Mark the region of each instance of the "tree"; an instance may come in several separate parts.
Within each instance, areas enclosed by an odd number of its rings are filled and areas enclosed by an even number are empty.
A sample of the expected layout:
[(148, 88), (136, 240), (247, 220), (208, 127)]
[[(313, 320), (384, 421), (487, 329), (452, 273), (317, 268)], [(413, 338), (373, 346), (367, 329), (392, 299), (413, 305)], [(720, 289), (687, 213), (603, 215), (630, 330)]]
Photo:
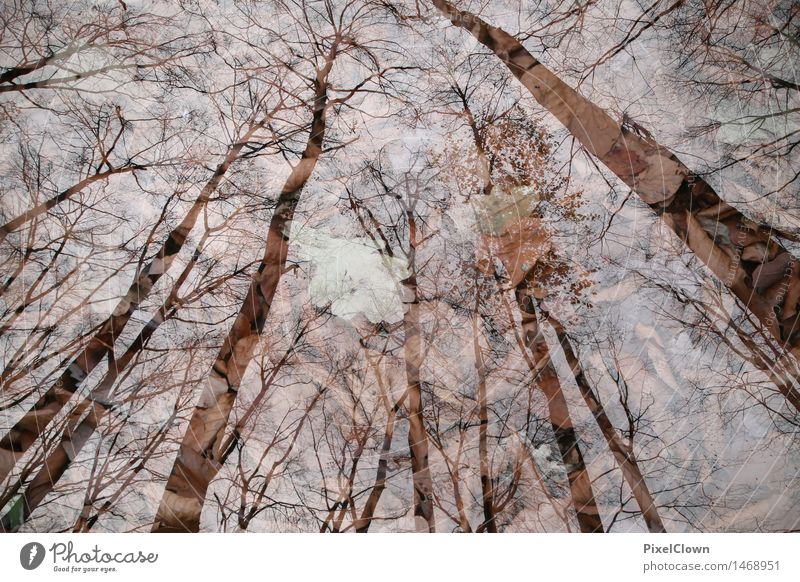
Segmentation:
[(67, 8), (42, 0), (18, 0), (0, 14), (0, 489), (0, 527), (3, 531), (142, 532), (537, 532), (790, 531), (798, 528), (791, 495), (797, 464), (800, 278), (796, 249), (796, 85), (792, 74), (797, 10), (785, 3), (676, 0), (627, 3), (551, 0), (520, 2), (328, 0), (93, 2)]
[[(380, 66), (379, 43), (369, 37), (360, 38), (372, 31), (362, 29), (360, 24), (372, 15), (363, 12), (351, 1), (335, 9), (331, 3), (325, 3), (327, 12), (315, 14), (319, 22), (307, 23), (308, 13), (294, 14), (292, 26), (299, 25), (300, 40), (287, 39), (285, 48), (289, 55), (294, 55), (294, 45), (303, 45), (306, 33), (315, 39), (309, 53), (301, 53), (293, 58), (314, 71), (306, 78), (311, 95), (308, 106), (311, 112), (309, 136), (300, 158), (293, 167), (278, 197), (269, 226), (265, 253), (235, 321), (211, 370), (206, 388), (201, 395), (167, 484), (163, 500), (152, 531), (197, 531), (207, 486), (218, 470), (219, 442), (244, 373), (252, 357), (253, 349), (264, 326), (286, 265), (289, 246), (289, 233), (301, 195), (322, 153), (325, 140), (328, 108), (341, 107), (361, 91), (379, 84), (388, 71)], [(330, 77), (335, 63), (349, 60), (360, 65), (362, 56), (372, 63), (373, 69), (353, 85), (334, 83)], [(281, 5), (290, 14), (291, 6)]]
[[(785, 289), (797, 287), (795, 269), (796, 259), (766, 229), (746, 218), (737, 210), (723, 201), (703, 178), (691, 172), (670, 152), (648, 137), (611, 118), (607, 113), (577, 93), (532, 56), (514, 37), (468, 12), (460, 11), (444, 0), (434, 0), (433, 5), (455, 25), (468, 31), (501, 59), (544, 108), (556, 116), (584, 147), (638, 194), (737, 297), (780, 344), (786, 358), (797, 359), (798, 342), (796, 305), (784, 305), (786, 298)], [(780, 383), (788, 400), (796, 405), (797, 397), (793, 373), (788, 382)]]

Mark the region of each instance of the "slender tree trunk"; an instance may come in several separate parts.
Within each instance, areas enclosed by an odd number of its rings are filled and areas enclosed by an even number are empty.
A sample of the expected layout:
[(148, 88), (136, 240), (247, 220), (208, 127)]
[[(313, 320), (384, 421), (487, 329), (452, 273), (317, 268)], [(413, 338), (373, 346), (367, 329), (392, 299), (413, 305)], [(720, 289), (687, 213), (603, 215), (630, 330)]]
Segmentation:
[(268, 230), (265, 254), (232, 327), (211, 369), (202, 394), (195, 408), (167, 482), (165, 490), (154, 521), (152, 532), (195, 532), (199, 530), (201, 514), (208, 486), (221, 467), (222, 438), (243, 377), (272, 305), (287, 259), (291, 224), (304, 187), (311, 176), (321, 154), (325, 131), (325, 117), (328, 102), (327, 79), (336, 55), (335, 45), (328, 56), (325, 66), (317, 72), (310, 136), (301, 158), (290, 174), (281, 191)]
[(560, 381), (552, 363), (547, 342), (541, 332), (536, 312), (532, 286), (529, 285), (530, 274), (516, 289), (516, 297), (521, 313), (521, 323), (525, 343), (533, 357), (535, 380), (541, 388), (547, 400), (550, 419), (560, 453), (566, 470), (571, 492), (573, 505), (576, 512), (579, 525), (582, 532), (602, 533), (604, 529), (594, 495), (591, 481), (580, 448)]
[(415, 257), (417, 240), (416, 223), (412, 210), (406, 212), (409, 230), (409, 249), (408, 260), (409, 276), (401, 281), (404, 292), (404, 314), (403, 318), (404, 338), (404, 353), (407, 387), (407, 408), (409, 424), (409, 448), (411, 457), (414, 498), (414, 507), (415, 527), (418, 532), (435, 532), (435, 521), (433, 507), (433, 489), (429, 466), (428, 449), (428, 438), (422, 412), (422, 396), (420, 376), (420, 369), (422, 365), (422, 335), (420, 326), (419, 303)]
[(476, 280), (475, 291), (475, 311), (472, 322), (473, 330), (473, 347), (478, 384), (479, 430), (479, 438), (480, 476), (484, 521), (479, 528), (483, 526), (488, 533), (497, 533), (494, 503), (494, 495), (488, 448), (488, 415), (486, 369), (482, 349), (480, 345), (479, 323), (480, 313), (480, 288)]
[[(509, 273), (516, 271), (522, 279), (515, 287), (515, 296), (520, 310), (522, 333), (521, 338), (515, 329), (515, 335), (533, 375), (533, 380), (541, 389), (547, 401), (550, 420), (560, 454), (568, 479), (573, 505), (581, 532), (604, 533), (603, 526), (596, 503), (590, 477), (586, 468), (559, 378), (552, 362), (549, 348), (545, 339), (541, 332), (536, 309), (534, 270), (532, 265), (524, 272), (518, 269), (512, 269), (508, 259), (519, 260), (519, 255), (514, 253), (508, 258), (505, 253), (499, 256)], [(484, 241), (488, 250), (493, 246), (490, 236)], [(506, 303), (512, 325), (514, 317)], [(520, 243), (511, 245), (514, 249), (521, 248)]]
[[(18, 529), (53, 489), (100, 424), (112, 405), (112, 388), (119, 377), (144, 348), (158, 328), (175, 315), (180, 304), (179, 291), (199, 260), (210, 232), (206, 231), (191, 259), (178, 277), (165, 301), (120, 358), (114, 359), (102, 380), (91, 392), (69, 415), (63, 435), (57, 447), (47, 455), (41, 468), (24, 490), (21, 519), (14, 524), (13, 529)], [(13, 527), (5, 518), (0, 525), (0, 531), (10, 531)], [(225, 278), (214, 283), (209, 290), (219, 286)]]
[(154, 285), (169, 268), (180, 251), (212, 193), (216, 190), (231, 165), (238, 157), (243, 147), (260, 125), (254, 123), (240, 141), (230, 147), (224, 159), (218, 166), (212, 178), (207, 182), (191, 208), (177, 227), (172, 231), (154, 259), (138, 272), (128, 291), (96, 334), (87, 342), (85, 347), (70, 363), (58, 379), (0, 441), (0, 480), (5, 478), (58, 412), (67, 404), (84, 380), (107, 355), (112, 352), (116, 338), (120, 335), (138, 307), (149, 295)]
[[(484, 46), (495, 53), (541, 105), (558, 119), (584, 147), (633, 190), (652, 208), (689, 248), (757, 318), (779, 344), (784, 355), (793, 360), (792, 378), (796, 381), (799, 376), (796, 365), (800, 355), (800, 312), (796, 290), (800, 290), (800, 269), (794, 268), (798, 261), (769, 232), (723, 201), (703, 178), (693, 173), (671, 152), (648, 137), (644, 137), (611, 118), (604, 110), (580, 95), (534, 58), (515, 37), (468, 12), (459, 10), (446, 0), (431, 0), (432, 4), (456, 26), (468, 31)], [(790, 383), (780, 383), (779, 388), (796, 408), (798, 402), (797, 391)]]
[(623, 476), (639, 506), (646, 524), (651, 533), (662, 533), (666, 532), (656, 504), (642, 474), (632, 446), (623, 439), (608, 417), (602, 403), (585, 376), (579, 360), (573, 349), (571, 342), (559, 321), (539, 306), (541, 312), (554, 329), (568, 364), (587, 406), (592, 413), (610, 449), (622, 472)]
[(357, 443), (356, 449), (353, 454), (352, 464), (346, 482), (342, 487), (340, 494), (339, 508), (338, 513), (332, 510), (324, 526), (332, 533), (339, 533), (343, 531), (342, 524), (348, 512), (352, 514), (353, 522), (357, 520), (355, 504), (353, 497), (353, 488), (359, 462), (363, 453), (366, 441), (366, 437), (359, 437)]
[(456, 456), (454, 461), (450, 461), (445, 456), (443, 443), (439, 443), (439, 450), (448, 465), (453, 489), (454, 501), (456, 508), (458, 523), (463, 533), (472, 533), (473, 531), (466, 513), (464, 499), (461, 493), (461, 487), (462, 481), (460, 473), (461, 462), (466, 435), (466, 426), (459, 432), (459, 445)]
[(354, 523), (354, 528), (357, 533), (367, 533), (374, 517), (381, 496), (385, 489), (388, 470), (388, 464), (391, 452), (391, 446), (393, 438), (395, 422), (399, 406), (395, 406), (390, 411), (387, 419), (375, 481), (370, 492), (370, 494), (358, 518)]
[(387, 419), (375, 481), (360, 515), (354, 523), (355, 533), (367, 533), (374, 517), (379, 501), (386, 486), (387, 475), (395, 426), (397, 415), (405, 399), (405, 394), (393, 405), (389, 407), (389, 399), (390, 393), (384, 384), (377, 364), (373, 364), (377, 383), (385, 401), (387, 412)]

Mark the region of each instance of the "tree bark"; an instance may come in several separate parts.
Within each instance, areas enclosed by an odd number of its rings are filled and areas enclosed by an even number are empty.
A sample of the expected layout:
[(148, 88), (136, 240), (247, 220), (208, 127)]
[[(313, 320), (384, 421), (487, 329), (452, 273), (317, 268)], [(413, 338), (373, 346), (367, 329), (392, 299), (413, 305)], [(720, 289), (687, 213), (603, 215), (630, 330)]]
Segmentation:
[(480, 525), (489, 533), (497, 533), (497, 528), (495, 514), (495, 499), (488, 448), (488, 413), (486, 371), (485, 362), (479, 338), (480, 298), (480, 289), (476, 279), (475, 292), (475, 310), (472, 323), (473, 331), (473, 348), (478, 385), (479, 438), (480, 476), (484, 522)]
[(164, 494), (154, 520), (152, 531), (157, 533), (198, 531), (207, 489), (211, 481), (221, 468), (222, 438), (243, 377), (264, 326), (285, 267), (288, 254), (290, 227), (304, 187), (310, 178), (322, 151), (328, 101), (327, 78), (336, 56), (335, 44), (323, 67), (316, 73), (313, 118), (307, 144), (300, 160), (292, 170), (281, 191), (269, 226), (265, 253), (231, 329), (210, 371), (202, 394), (195, 408), (167, 482)]
[(384, 490), (385, 490), (394, 432), (397, 415), (404, 402), (406, 395), (404, 394), (394, 405), (390, 405), (391, 393), (384, 384), (378, 364), (370, 362), (373, 368), (375, 375), (387, 413), (387, 417), (379, 461), (375, 480), (367, 500), (358, 518), (354, 522), (354, 530), (358, 533), (367, 533), (374, 517), (380, 499)]
[(69, 401), (82, 384), (84, 380), (107, 355), (113, 352), (114, 343), (140, 305), (149, 295), (151, 290), (164, 273), (168, 271), (184, 244), (197, 219), (233, 162), (238, 158), (243, 147), (261, 124), (254, 123), (240, 141), (231, 146), (212, 177), (206, 184), (188, 212), (178, 226), (172, 230), (153, 260), (138, 272), (135, 279), (110, 316), (103, 323), (100, 329), (70, 363), (58, 379), (0, 441), (0, 481), (8, 475), (20, 457), (24, 455), (51, 421)]
[(433, 507), (433, 490), (428, 457), (428, 438), (422, 411), (422, 396), (420, 376), (420, 369), (422, 365), (422, 336), (420, 324), (419, 303), (415, 257), (417, 241), (416, 222), (413, 211), (409, 209), (406, 213), (409, 230), (409, 247), (408, 260), (409, 276), (401, 281), (405, 295), (403, 320), (404, 336), (404, 353), (407, 387), (407, 409), (409, 424), (408, 440), (411, 459), (414, 496), (414, 509), (415, 527), (418, 532), (435, 532), (435, 521)]
[(593, 415), (610, 449), (622, 472), (623, 476), (639, 506), (648, 529), (652, 533), (665, 533), (666, 530), (655, 502), (640, 469), (633, 447), (623, 439), (608, 417), (601, 401), (589, 383), (578, 358), (574, 351), (570, 340), (559, 321), (539, 305), (540, 311), (554, 329), (568, 364), (586, 404)]
[[(115, 358), (101, 381), (79, 405), (72, 411), (67, 419), (65, 428), (59, 444), (47, 455), (41, 468), (24, 490), (21, 516), (13, 529), (16, 529), (29, 518), (32, 513), (52, 490), (91, 437), (112, 406), (113, 386), (119, 377), (144, 348), (161, 325), (176, 315), (181, 304), (179, 292), (202, 254), (209, 232), (206, 231), (192, 257), (175, 282), (167, 298), (120, 358)], [(0, 531), (11, 531), (11, 524), (5, 518), (0, 524)], [(213, 282), (205, 292), (219, 286), (226, 278)], [(91, 411), (84, 416), (87, 410)]]
[[(800, 376), (796, 367), (800, 354), (800, 308), (796, 291), (800, 289), (800, 269), (794, 268), (798, 261), (764, 228), (744, 216), (737, 210), (723, 201), (702, 177), (690, 171), (673, 153), (650, 138), (639, 134), (613, 119), (602, 109), (576, 92), (530, 54), (519, 41), (501, 29), (490, 25), (472, 13), (459, 10), (446, 0), (431, 0), (432, 4), (456, 26), (466, 30), (500, 59), (526, 88), (540, 105), (556, 117), (582, 145), (650, 206), (688, 247), (756, 317), (780, 346), (780, 357), (793, 360), (792, 378), (796, 381)], [(797, 389), (783, 382), (779, 387), (790, 402), (797, 407)]]
[(560, 453), (566, 470), (571, 492), (573, 505), (576, 512), (581, 532), (604, 533), (603, 525), (595, 499), (592, 484), (580, 448), (563, 391), (557, 374), (550, 358), (549, 348), (541, 332), (536, 312), (532, 286), (530, 280), (532, 271), (529, 276), (515, 288), (516, 298), (520, 308), (522, 329), (525, 343), (533, 357), (535, 380), (541, 388), (547, 400), (550, 419)]

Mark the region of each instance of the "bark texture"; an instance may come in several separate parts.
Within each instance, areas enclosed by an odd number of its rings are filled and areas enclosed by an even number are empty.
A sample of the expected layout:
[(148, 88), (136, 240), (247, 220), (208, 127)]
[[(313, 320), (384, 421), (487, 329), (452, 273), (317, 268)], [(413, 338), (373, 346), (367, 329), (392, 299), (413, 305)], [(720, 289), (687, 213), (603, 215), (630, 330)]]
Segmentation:
[(428, 457), (428, 437), (422, 412), (422, 395), (420, 373), (423, 359), (422, 350), (422, 336), (420, 324), (420, 310), (415, 257), (417, 241), (416, 222), (413, 211), (409, 209), (407, 216), (409, 231), (409, 252), (408, 256), (409, 276), (401, 281), (404, 291), (404, 314), (403, 318), (404, 338), (404, 355), (407, 385), (406, 409), (408, 414), (409, 426), (408, 442), (411, 458), (414, 495), (414, 509), (415, 527), (418, 532), (435, 532), (435, 523), (433, 507), (433, 490)]
[[(775, 344), (776, 360), (784, 359), (787, 374), (796, 380), (800, 377), (798, 362), (800, 358), (800, 273), (797, 259), (782, 246), (772, 230), (749, 219), (724, 201), (702, 177), (690, 171), (674, 154), (651, 138), (615, 120), (600, 107), (583, 97), (532, 56), (517, 39), (469, 12), (460, 10), (445, 0), (432, 0), (432, 4), (456, 26), (466, 30), (501, 60), (543, 108), (556, 117), (582, 145), (650, 206), (688, 247), (757, 318)], [(800, 411), (800, 394), (790, 383), (780, 382), (779, 387), (792, 405)]]
[(224, 432), (243, 377), (264, 326), (285, 267), (288, 254), (290, 228), (304, 187), (310, 178), (321, 154), (324, 138), (328, 100), (327, 81), (336, 53), (335, 47), (323, 67), (317, 73), (310, 135), (300, 160), (293, 168), (280, 193), (268, 230), (265, 254), (251, 283), (239, 312), (205, 382), (205, 387), (195, 408), (167, 482), (165, 491), (156, 515), (152, 531), (160, 533), (175, 532), (195, 532), (199, 530), (201, 512), (209, 484), (221, 467)]
[(386, 423), (375, 480), (361, 513), (354, 521), (353, 527), (356, 533), (367, 533), (375, 515), (381, 497), (386, 487), (389, 463), (391, 458), (391, 450), (397, 416), (405, 398), (404, 394), (395, 404), (391, 405), (390, 400), (391, 394), (384, 382), (378, 364), (372, 364), (387, 414)]
[(521, 322), (524, 341), (533, 358), (535, 379), (547, 399), (550, 419), (569, 482), (573, 504), (581, 531), (585, 533), (603, 533), (604, 529), (594, 495), (591, 479), (587, 470), (560, 381), (551, 360), (549, 348), (540, 327), (536, 311), (536, 301), (531, 271), (525, 281), (516, 287), (516, 296), (521, 314)]
[(70, 400), (86, 378), (109, 353), (113, 353), (114, 343), (140, 305), (149, 295), (152, 289), (164, 273), (168, 271), (184, 244), (202, 211), (248, 140), (258, 127), (254, 124), (240, 141), (229, 148), (224, 159), (217, 167), (215, 172), (178, 226), (172, 230), (154, 258), (138, 271), (126, 294), (118, 303), (112, 313), (103, 323), (98, 332), (87, 341), (85, 346), (67, 366), (56, 382), (48, 389), (0, 441), (0, 480), (4, 479), (14, 467), (18, 459), (24, 455), (52, 420)]
[[(20, 527), (53, 489), (111, 409), (115, 406), (113, 387), (120, 376), (143, 350), (161, 325), (176, 315), (182, 303), (178, 293), (199, 260), (210, 231), (206, 231), (192, 257), (176, 280), (167, 298), (121, 357), (114, 359), (104, 377), (85, 399), (70, 412), (60, 442), (45, 458), (43, 465), (23, 492), (21, 514), (12, 522), (8, 513), (0, 524), (0, 532), (14, 531)], [(224, 279), (214, 282), (206, 288), (206, 292), (220, 286)], [(21, 477), (17, 490), (23, 486)]]
[(623, 477), (631, 490), (633, 496), (639, 506), (648, 529), (652, 533), (665, 533), (666, 530), (655, 502), (642, 473), (632, 445), (624, 440), (607, 415), (600, 399), (588, 381), (570, 340), (560, 322), (539, 305), (540, 311), (554, 329), (568, 364), (585, 402), (595, 419), (610, 449), (622, 472)]
[(487, 533), (497, 533), (497, 522), (495, 514), (495, 497), (488, 446), (488, 432), (489, 424), (488, 415), (486, 366), (480, 341), (479, 327), (480, 311), (480, 287), (476, 284), (476, 291), (475, 312), (472, 319), (473, 333), (473, 348), (478, 385), (479, 448), (479, 465), (484, 521), (481, 525)]

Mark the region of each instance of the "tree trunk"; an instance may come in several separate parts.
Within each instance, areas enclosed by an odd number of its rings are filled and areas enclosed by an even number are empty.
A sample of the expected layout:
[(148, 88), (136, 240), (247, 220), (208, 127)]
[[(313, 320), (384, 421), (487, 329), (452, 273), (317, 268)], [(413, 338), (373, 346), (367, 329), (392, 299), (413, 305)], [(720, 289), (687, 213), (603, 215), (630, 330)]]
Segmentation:
[(625, 442), (606, 414), (603, 405), (586, 378), (579, 360), (574, 351), (570, 340), (559, 321), (539, 306), (541, 311), (556, 333), (568, 364), (587, 406), (592, 413), (610, 449), (622, 472), (623, 476), (639, 506), (646, 524), (651, 533), (663, 533), (667, 531), (659, 514), (658, 509), (642, 474), (632, 446)]
[(58, 379), (0, 441), (0, 481), (8, 475), (20, 457), (24, 455), (50, 422), (69, 401), (85, 379), (103, 359), (112, 352), (116, 339), (122, 332), (139, 305), (147, 298), (155, 284), (169, 268), (180, 251), (201, 212), (233, 162), (238, 158), (241, 150), (260, 124), (253, 124), (240, 141), (229, 148), (224, 160), (220, 163), (211, 179), (207, 182), (191, 208), (177, 227), (171, 232), (154, 259), (138, 272), (128, 291), (99, 330), (87, 343), (85, 347), (70, 363)]
[(387, 411), (387, 417), (379, 461), (375, 480), (367, 500), (358, 519), (353, 522), (356, 533), (367, 533), (374, 517), (379, 501), (386, 486), (388, 467), (391, 455), (391, 449), (397, 415), (405, 399), (405, 393), (395, 404), (390, 406), (390, 399), (391, 393), (384, 384), (377, 364), (372, 364), (377, 382)]
[[(674, 154), (651, 139), (638, 134), (613, 119), (602, 109), (580, 95), (534, 58), (515, 37), (468, 12), (459, 10), (445, 0), (431, 0), (433, 5), (456, 26), (468, 31), (485, 47), (494, 52), (527, 89), (540, 105), (556, 117), (580, 143), (651, 207), (689, 248), (757, 318), (779, 345), (779, 356), (793, 360), (792, 378), (796, 381), (799, 376), (796, 365), (800, 355), (800, 311), (798, 307), (800, 284), (800, 269), (795, 268), (797, 261), (769, 232), (723, 201), (706, 181), (689, 170)], [(797, 391), (790, 383), (780, 383), (779, 388), (796, 408), (799, 401)]]
[(472, 323), (473, 329), (473, 347), (478, 385), (479, 429), (479, 456), (480, 476), (484, 522), (480, 525), (489, 533), (497, 533), (494, 503), (494, 495), (488, 448), (488, 413), (486, 371), (485, 362), (479, 340), (480, 296), (480, 288), (476, 280), (475, 291), (475, 310)]
[(210, 371), (202, 394), (195, 408), (167, 482), (165, 490), (151, 530), (158, 533), (177, 532), (195, 532), (199, 530), (201, 514), (208, 486), (221, 467), (222, 438), (243, 377), (267, 318), (287, 261), (291, 224), (304, 187), (311, 176), (321, 154), (325, 131), (325, 115), (328, 102), (327, 78), (336, 55), (335, 47), (328, 56), (325, 66), (317, 72), (310, 136), (301, 158), (290, 174), (281, 191), (269, 226), (265, 253), (231, 329)]
[[(46, 456), (44, 464), (25, 489), (21, 517), (14, 529), (22, 525), (52, 490), (99, 426), (111, 406), (112, 389), (116, 381), (134, 359), (145, 347), (158, 328), (176, 314), (180, 305), (179, 292), (199, 259), (210, 231), (206, 231), (192, 257), (175, 282), (166, 300), (121, 357), (114, 359), (102, 380), (91, 392), (69, 415), (64, 432), (57, 447)], [(10, 525), (5, 518), (0, 525), (0, 531), (10, 531)], [(217, 287), (223, 281), (216, 281), (209, 288)], [(83, 413), (91, 409), (85, 417)]]
[(428, 438), (422, 412), (422, 396), (420, 376), (420, 369), (422, 365), (422, 335), (420, 326), (419, 303), (415, 258), (417, 240), (416, 223), (412, 210), (406, 212), (409, 229), (409, 249), (408, 260), (409, 276), (401, 281), (405, 295), (403, 323), (404, 333), (404, 353), (407, 387), (407, 409), (409, 424), (409, 448), (411, 457), (414, 498), (414, 509), (415, 527), (418, 532), (435, 532), (435, 523), (433, 507), (433, 490), (428, 457)]
[(582, 532), (602, 533), (604, 530), (594, 496), (591, 480), (585, 465), (564, 394), (557, 374), (551, 361), (549, 349), (545, 339), (541, 332), (535, 309), (535, 301), (532, 288), (529, 284), (530, 275), (516, 287), (516, 297), (521, 313), (521, 322), (525, 344), (533, 356), (535, 380), (541, 388), (547, 400), (550, 419), (560, 453), (566, 470), (571, 492), (573, 505), (576, 512), (579, 525)]

